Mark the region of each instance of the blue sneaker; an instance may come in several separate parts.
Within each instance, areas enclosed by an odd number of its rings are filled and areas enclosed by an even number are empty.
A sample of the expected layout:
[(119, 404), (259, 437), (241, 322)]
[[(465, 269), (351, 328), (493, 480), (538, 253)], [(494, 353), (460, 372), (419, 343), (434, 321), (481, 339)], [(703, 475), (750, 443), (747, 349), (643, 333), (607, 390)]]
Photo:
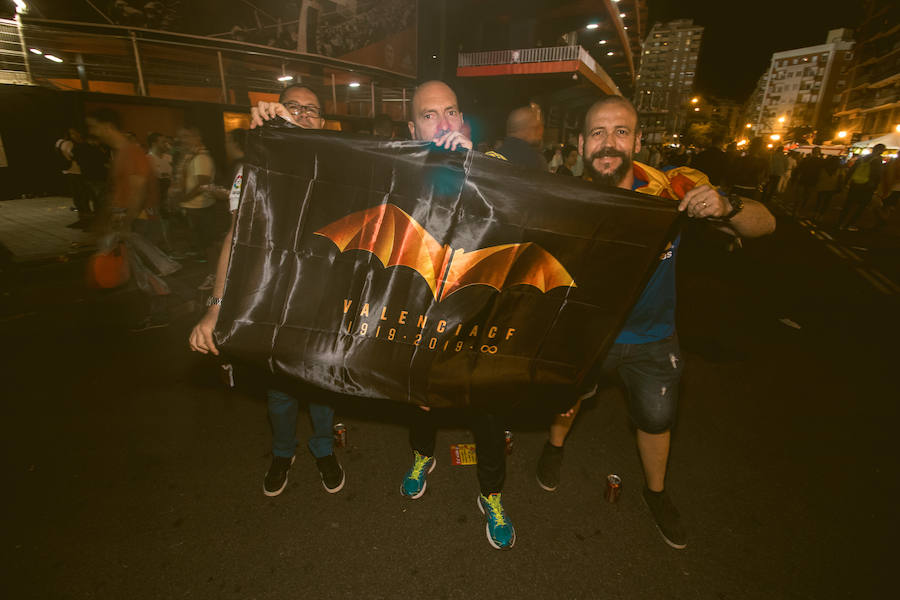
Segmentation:
[(411, 499), (419, 499), (424, 493), (427, 485), (426, 478), (434, 469), (436, 464), (436, 458), (422, 455), (418, 451), (414, 451), (414, 464), (407, 473), (401, 485), (401, 494)]
[(479, 495), (477, 499), (479, 509), (487, 517), (486, 528), (486, 535), (491, 546), (497, 549), (506, 550), (512, 548), (516, 540), (516, 536), (514, 527), (508, 518), (502, 506), (500, 493), (493, 493), (488, 496)]

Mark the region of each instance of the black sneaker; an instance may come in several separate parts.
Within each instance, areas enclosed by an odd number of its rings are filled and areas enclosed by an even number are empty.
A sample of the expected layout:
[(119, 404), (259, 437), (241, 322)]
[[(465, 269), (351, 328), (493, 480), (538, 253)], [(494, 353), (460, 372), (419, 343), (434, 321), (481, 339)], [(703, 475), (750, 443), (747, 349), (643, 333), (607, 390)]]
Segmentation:
[(321, 476), (323, 486), (328, 493), (336, 493), (343, 488), (345, 481), (345, 475), (341, 466), (333, 454), (324, 457), (315, 459)]
[(288, 478), (288, 473), (295, 459), (293, 456), (289, 458), (274, 456), (272, 462), (266, 474), (264, 482), (264, 495), (272, 497), (281, 494), (287, 484)]
[(658, 493), (651, 492), (648, 488), (644, 488), (643, 497), (654, 518), (657, 527), (665, 542), (673, 548), (682, 549), (686, 547), (686, 533), (682, 525), (678, 511), (665, 491)]
[(555, 491), (558, 487), (560, 479), (560, 469), (563, 456), (564, 447), (559, 447), (553, 446), (548, 440), (545, 444), (538, 462), (537, 471), (537, 480), (541, 488), (547, 491)]

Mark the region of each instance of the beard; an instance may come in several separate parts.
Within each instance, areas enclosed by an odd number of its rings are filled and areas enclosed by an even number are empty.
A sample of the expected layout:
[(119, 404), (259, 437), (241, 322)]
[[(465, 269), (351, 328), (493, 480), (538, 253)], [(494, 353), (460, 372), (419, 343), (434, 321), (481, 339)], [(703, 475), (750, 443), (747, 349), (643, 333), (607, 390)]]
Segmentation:
[[(604, 148), (593, 153), (588, 160), (584, 160), (584, 166), (596, 186), (605, 188), (612, 187), (616, 187), (621, 183), (633, 166), (632, 156), (622, 151), (615, 148)], [(620, 159), (620, 165), (611, 172), (606, 173), (602, 173), (596, 170), (593, 165), (594, 160), (606, 157), (616, 157)]]

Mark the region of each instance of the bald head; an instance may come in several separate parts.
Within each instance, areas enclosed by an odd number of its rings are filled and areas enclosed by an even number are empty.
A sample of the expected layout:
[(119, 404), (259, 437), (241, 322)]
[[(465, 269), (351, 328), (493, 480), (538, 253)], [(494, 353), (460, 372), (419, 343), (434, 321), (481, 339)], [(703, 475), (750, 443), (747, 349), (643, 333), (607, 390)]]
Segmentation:
[(539, 112), (534, 106), (528, 106), (515, 109), (509, 115), (507, 120), (506, 133), (508, 137), (514, 137), (525, 141), (531, 144), (537, 144), (541, 142), (543, 137), (543, 123)]
[(412, 138), (418, 140), (433, 140), (440, 132), (460, 131), (463, 124), (463, 117), (458, 105), (456, 94), (448, 85), (440, 81), (429, 81), (417, 86), (412, 101), (412, 119), (408, 124)]
[(585, 117), (584, 126), (584, 134), (586, 135), (588, 131), (588, 126), (595, 114), (608, 111), (614, 107), (618, 107), (625, 108), (634, 118), (633, 129), (638, 131), (638, 113), (631, 101), (622, 96), (616, 95), (607, 95), (595, 102), (588, 110)]

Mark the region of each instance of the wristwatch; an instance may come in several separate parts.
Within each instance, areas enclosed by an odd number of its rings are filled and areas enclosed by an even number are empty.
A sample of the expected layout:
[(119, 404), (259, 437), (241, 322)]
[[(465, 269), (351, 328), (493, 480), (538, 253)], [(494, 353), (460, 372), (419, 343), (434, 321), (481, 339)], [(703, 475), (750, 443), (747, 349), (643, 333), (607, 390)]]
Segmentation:
[(722, 218), (723, 221), (729, 221), (735, 216), (742, 210), (744, 206), (744, 202), (742, 198), (735, 193), (730, 193), (727, 198), (728, 202), (732, 209), (727, 215)]
[(223, 303), (223, 298), (219, 297), (210, 296), (207, 300), (206, 302), (206, 306), (208, 307), (215, 306), (219, 306)]

